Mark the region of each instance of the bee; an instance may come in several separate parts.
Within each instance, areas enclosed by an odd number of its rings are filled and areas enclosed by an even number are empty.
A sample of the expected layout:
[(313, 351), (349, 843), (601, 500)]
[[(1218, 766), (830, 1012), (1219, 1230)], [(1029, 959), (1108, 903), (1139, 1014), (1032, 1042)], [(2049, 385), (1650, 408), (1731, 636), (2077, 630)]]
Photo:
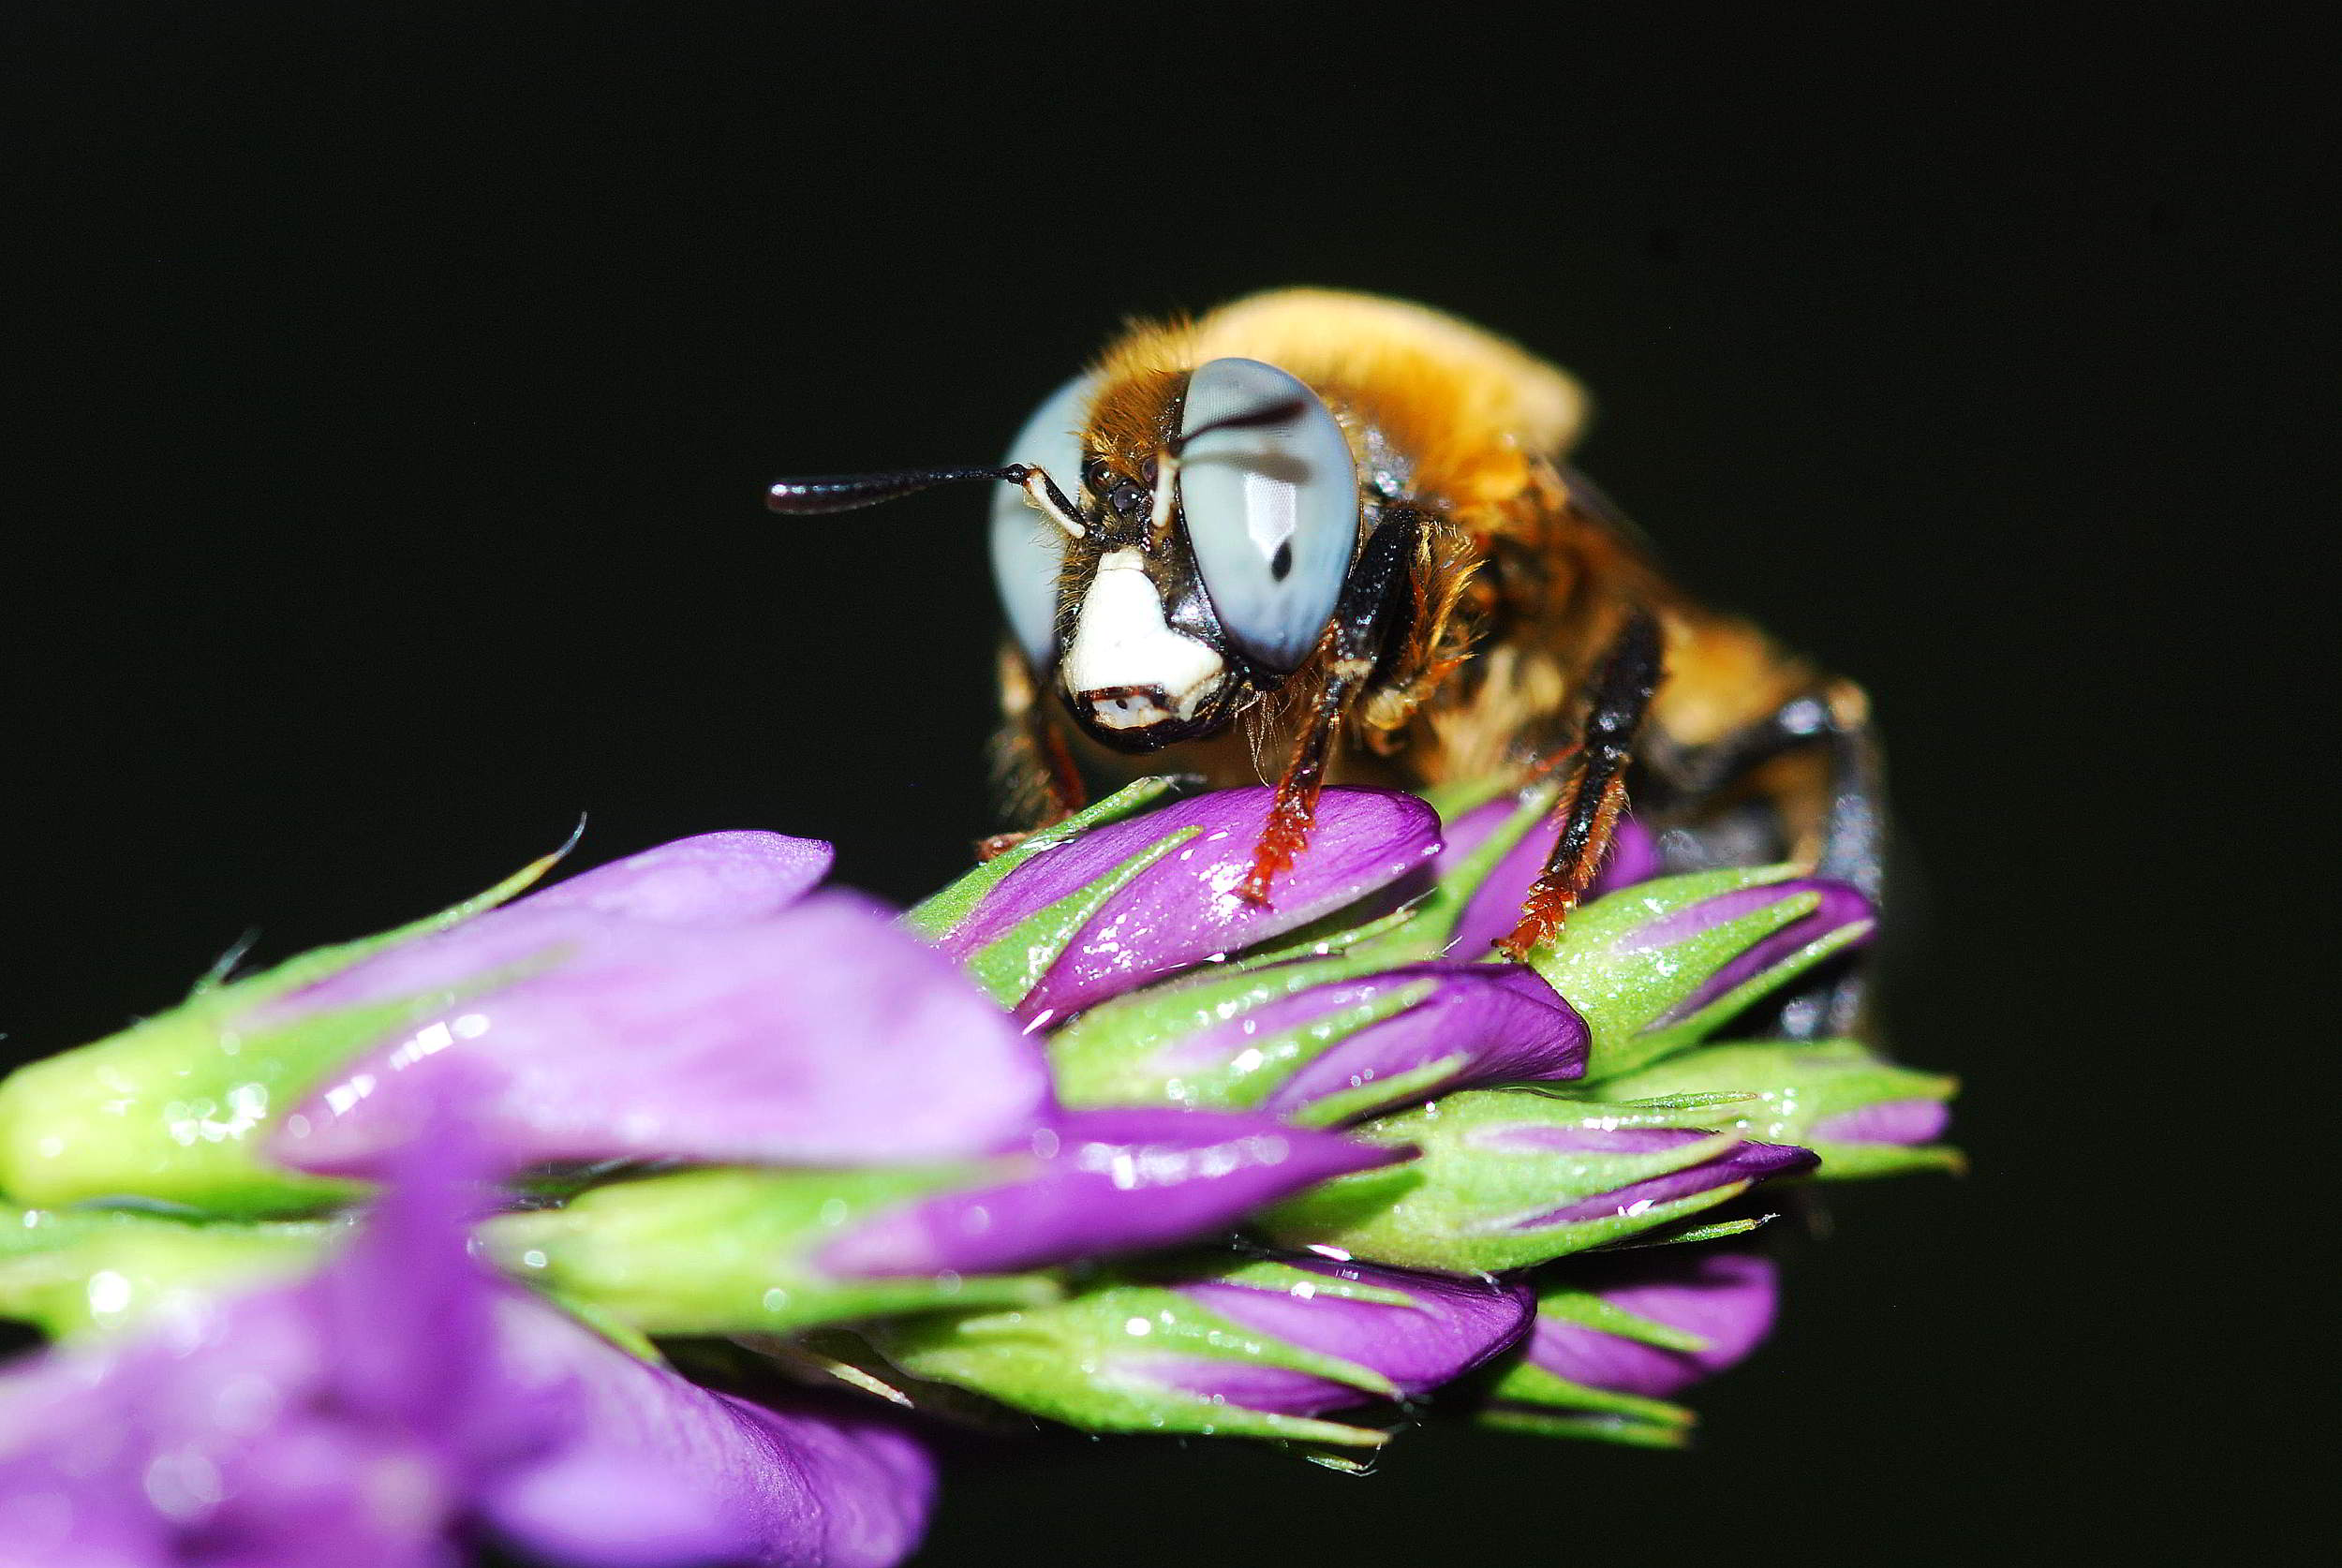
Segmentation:
[[(1747, 621), (1704, 607), (1667, 580), (1642, 535), (1569, 464), (1588, 400), (1572, 377), (1502, 338), (1423, 305), (1355, 293), (1297, 288), (1255, 294), (1185, 321), (1133, 324), (1031, 414), (1001, 465), (778, 481), (767, 499), (778, 512), (818, 513), (871, 504), (954, 481), (995, 481), (989, 553), (1009, 634), (1000, 655), (1004, 771), (1035, 821), (1078, 808), (1089, 772), (1192, 771), (1223, 787), (1274, 777), (1277, 789), (1242, 894), (1264, 901), (1306, 845), (1320, 789), (1331, 781), (1426, 789), (1566, 767), (1551, 860), (1502, 948), (1517, 955), (1555, 934), (1593, 880), (1630, 792), (1673, 868), (1795, 857), (1876, 893), (1880, 871), (1878, 762), (1862, 690), (1786, 651)], [(1786, 1022), (1795, 1034), (1844, 1027), (1856, 999), (1850, 984)]]

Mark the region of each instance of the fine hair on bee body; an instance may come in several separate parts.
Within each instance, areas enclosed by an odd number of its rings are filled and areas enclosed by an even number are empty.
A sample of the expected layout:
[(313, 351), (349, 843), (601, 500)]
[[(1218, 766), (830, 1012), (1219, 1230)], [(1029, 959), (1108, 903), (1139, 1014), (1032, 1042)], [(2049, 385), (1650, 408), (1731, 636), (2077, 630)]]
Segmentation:
[[(1574, 378), (1503, 339), (1430, 307), (1360, 293), (1290, 288), (1246, 297), (1192, 318), (1131, 324), (1038, 408), (1001, 465), (778, 482), (774, 510), (803, 513), (867, 504), (955, 480), (998, 481), (990, 547), (1010, 634), (1001, 652), (1001, 774), (1029, 824), (1075, 809), (1091, 777), (1192, 771), (1216, 787), (1273, 781), (1277, 791), (1243, 894), (1264, 900), (1306, 845), (1319, 791), (1330, 782), (1423, 788), (1525, 780), (1556, 764), (1566, 771), (1554, 858), (1505, 946), (1516, 954), (1552, 936), (1593, 878), (1629, 792), (1678, 866), (1797, 857), (1875, 892), (1879, 876), (1876, 761), (1861, 690), (1787, 653), (1746, 621), (1701, 606), (1668, 581), (1639, 533), (1568, 463), (1589, 409)], [(1851, 989), (1816, 1004), (1815, 1029), (1851, 1009)]]

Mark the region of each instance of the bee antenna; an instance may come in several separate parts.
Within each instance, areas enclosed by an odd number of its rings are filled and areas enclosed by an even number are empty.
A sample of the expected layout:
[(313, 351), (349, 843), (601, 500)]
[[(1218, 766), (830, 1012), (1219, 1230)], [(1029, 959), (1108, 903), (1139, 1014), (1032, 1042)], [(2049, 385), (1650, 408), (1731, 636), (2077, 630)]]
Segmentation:
[(1044, 469), (1022, 463), (997, 466), (919, 469), (873, 474), (779, 480), (768, 488), (766, 505), (772, 512), (789, 515), (820, 515), (880, 504), (946, 483), (980, 480), (1012, 482), (1024, 489), (1034, 505), (1074, 538), (1082, 538), (1086, 531), (1079, 515)]
[(1286, 398), (1209, 422), (1193, 429), (1172, 436), (1162, 449), (1154, 480), (1154, 503), (1149, 529), (1158, 548), (1170, 537), (1178, 467), (1186, 446), (1203, 436), (1225, 430), (1258, 428), (1286, 422), (1303, 411), (1304, 404), (1300, 398)]
[(1175, 457), (1181, 453), (1190, 443), (1204, 436), (1226, 430), (1253, 429), (1283, 423), (1298, 416), (1304, 408), (1303, 401), (1297, 397), (1278, 400), (1252, 409), (1215, 420), (1174, 436), (1166, 445), (1167, 453)]

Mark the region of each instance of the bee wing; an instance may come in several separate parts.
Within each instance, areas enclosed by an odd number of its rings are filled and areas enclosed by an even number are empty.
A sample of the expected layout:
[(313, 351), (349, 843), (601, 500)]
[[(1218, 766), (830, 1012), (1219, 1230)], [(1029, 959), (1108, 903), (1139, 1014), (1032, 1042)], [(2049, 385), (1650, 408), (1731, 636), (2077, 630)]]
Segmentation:
[(1604, 491), (1575, 467), (1564, 467), (1560, 476), (1572, 510), (1606, 530), (1646, 559), (1657, 561), (1659, 554), (1655, 540)]

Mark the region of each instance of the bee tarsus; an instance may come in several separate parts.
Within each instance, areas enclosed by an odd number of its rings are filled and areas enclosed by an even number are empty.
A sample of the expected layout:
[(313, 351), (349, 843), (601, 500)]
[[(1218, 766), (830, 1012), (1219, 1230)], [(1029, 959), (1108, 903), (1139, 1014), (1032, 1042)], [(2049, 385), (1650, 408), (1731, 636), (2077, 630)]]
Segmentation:
[(1544, 872), (1531, 888), (1516, 928), (1494, 945), (1515, 960), (1557, 936), (1600, 870), (1627, 802), (1626, 768), (1663, 675), (1663, 640), (1657, 618), (1645, 609), (1632, 613), (1596, 676), (1569, 778), (1555, 804), (1561, 829)]
[(1411, 508), (1386, 507), (1347, 574), (1316, 658), (1326, 671), (1320, 691), (1306, 715), (1281, 777), (1267, 822), (1240, 894), (1248, 902), (1267, 904), (1274, 877), (1291, 866), (1305, 846), (1327, 775), (1329, 751), (1344, 716), (1379, 664), (1390, 639), (1403, 633), (1408, 599), (1403, 591), (1419, 548), (1424, 519)]

